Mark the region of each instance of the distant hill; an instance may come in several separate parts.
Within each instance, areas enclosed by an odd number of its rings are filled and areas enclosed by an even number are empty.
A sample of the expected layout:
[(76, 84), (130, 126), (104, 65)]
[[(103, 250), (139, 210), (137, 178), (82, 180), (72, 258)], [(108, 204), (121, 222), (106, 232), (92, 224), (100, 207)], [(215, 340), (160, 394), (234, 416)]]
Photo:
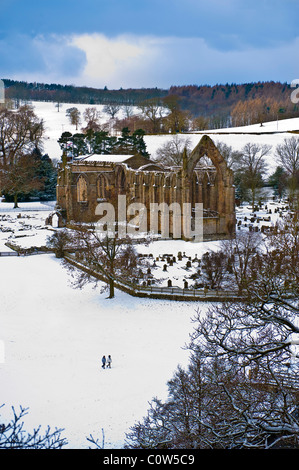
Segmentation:
[(231, 109), (239, 102), (254, 100), (259, 98), (265, 101), (272, 100), (285, 106), (293, 107), (290, 98), (292, 89), (287, 83), (271, 82), (263, 82), (239, 84), (230, 84), (210, 86), (206, 85), (202, 86), (173, 86), (169, 89), (169, 93), (177, 95), (181, 97), (182, 108), (189, 111), (194, 115), (203, 115), (210, 116), (221, 111), (223, 114), (230, 113)]
[(169, 95), (179, 96), (181, 109), (190, 113), (192, 117), (202, 116), (207, 117), (213, 116), (217, 117), (221, 116), (226, 117), (230, 116), (236, 104), (260, 99), (266, 106), (270, 103), (272, 108), (281, 113), (281, 118), (299, 117), (299, 108), (290, 99), (292, 90), (289, 84), (277, 82), (259, 82), (255, 83), (215, 85), (216, 86), (203, 85), (173, 86), (168, 89), (150, 88), (112, 90), (87, 87), (81, 87), (70, 85), (48, 84), (34, 82), (32, 83), (7, 79), (3, 79), (6, 87), (6, 97), (16, 100), (64, 102), (74, 103), (97, 104), (137, 105), (145, 100), (154, 99), (162, 100)]
[(48, 84), (35, 82), (31, 83), (7, 79), (3, 79), (5, 86), (7, 98), (32, 101), (48, 101), (70, 103), (97, 104), (106, 104), (111, 103), (135, 105), (145, 100), (153, 98), (162, 98), (168, 94), (168, 90), (163, 90), (156, 88), (152, 88), (108, 90), (107, 88), (99, 89), (88, 87), (80, 87), (71, 85)]

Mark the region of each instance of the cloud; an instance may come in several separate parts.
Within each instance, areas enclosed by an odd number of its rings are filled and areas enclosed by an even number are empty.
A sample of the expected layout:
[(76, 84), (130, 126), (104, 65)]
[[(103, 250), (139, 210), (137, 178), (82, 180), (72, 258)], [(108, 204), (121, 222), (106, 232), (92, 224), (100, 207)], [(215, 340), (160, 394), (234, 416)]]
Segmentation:
[(131, 72), (138, 73), (138, 65), (150, 54), (150, 49), (143, 39), (134, 38), (126, 36), (120, 36), (112, 39), (107, 37), (102, 34), (85, 34), (75, 36), (70, 40), (69, 44), (78, 48), (85, 53), (86, 59), (86, 64), (82, 75), (81, 80), (85, 77), (88, 82), (103, 85), (104, 82), (117, 86), (121, 86), (122, 77), (127, 75)]
[(299, 37), (286, 43), (257, 47), (242, 44), (233, 34), (222, 39), (238, 46), (219, 49), (202, 37), (190, 37), (184, 38), (173, 36), (168, 37), (135, 35), (120, 35), (112, 37), (97, 33), (72, 35), (37, 35), (33, 37), (18, 35), (0, 40), (0, 57), (2, 78), (13, 78), (22, 80), (91, 86), (101, 88), (106, 86), (110, 89), (152, 87), (168, 88), (172, 85), (231, 83), (240, 83), (256, 81), (275, 81), (290, 82), (299, 76), (299, 63), (298, 59)]
[[(137, 36), (121, 36), (113, 38), (95, 34), (78, 36), (72, 39), (71, 44), (80, 48), (86, 55), (86, 63), (83, 73), (79, 79), (87, 83), (101, 87), (105, 85), (111, 88), (146, 87), (153, 87), (157, 86), (167, 88), (172, 85), (231, 83), (241, 83), (255, 81), (290, 81), (295, 77), (299, 76), (298, 55), (299, 37), (290, 43), (260, 48), (238, 44), (238, 48), (220, 50), (214, 47), (203, 38), (192, 38)], [(234, 38), (230, 36), (232, 43)]]
[(2, 38), (0, 41), (0, 51), (1, 71), (3, 78), (12, 78), (36, 81), (41, 80), (46, 82), (64, 79), (67, 80), (71, 77), (78, 76), (84, 67), (86, 59), (85, 54), (79, 49), (69, 44), (69, 38), (59, 35), (38, 35), (33, 37), (23, 34), (14, 34)]

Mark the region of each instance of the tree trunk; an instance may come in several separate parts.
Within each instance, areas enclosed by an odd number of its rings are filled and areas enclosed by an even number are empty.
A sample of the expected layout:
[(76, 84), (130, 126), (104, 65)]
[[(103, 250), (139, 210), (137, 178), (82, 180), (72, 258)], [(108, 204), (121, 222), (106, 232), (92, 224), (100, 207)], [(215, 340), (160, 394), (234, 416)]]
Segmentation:
[(110, 278), (109, 281), (109, 297), (107, 298), (114, 298), (114, 279)]
[(16, 194), (14, 194), (14, 208), (18, 208), (18, 195)]

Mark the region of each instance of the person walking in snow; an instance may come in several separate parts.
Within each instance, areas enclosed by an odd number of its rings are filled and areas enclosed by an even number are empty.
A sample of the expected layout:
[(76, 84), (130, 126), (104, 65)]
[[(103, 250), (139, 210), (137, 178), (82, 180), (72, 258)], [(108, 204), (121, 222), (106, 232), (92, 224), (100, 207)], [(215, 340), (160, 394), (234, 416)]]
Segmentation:
[(106, 361), (106, 359), (105, 354), (102, 358), (102, 368), (105, 369)]
[(108, 354), (107, 364), (107, 368), (111, 368), (112, 359), (110, 354), (109, 356)]

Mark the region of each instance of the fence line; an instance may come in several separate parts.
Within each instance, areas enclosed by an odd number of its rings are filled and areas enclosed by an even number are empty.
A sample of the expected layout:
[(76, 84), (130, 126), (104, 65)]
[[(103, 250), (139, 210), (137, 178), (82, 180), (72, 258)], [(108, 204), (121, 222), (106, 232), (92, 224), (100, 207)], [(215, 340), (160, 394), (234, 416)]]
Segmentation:
[(13, 213), (20, 212), (24, 212), (28, 211), (32, 212), (51, 211), (53, 211), (56, 203), (54, 204), (42, 204), (36, 205), (32, 204), (32, 205), (29, 204), (25, 206), (20, 206), (16, 208), (13, 207), (13, 202), (11, 207), (2, 207), (2, 205), (0, 202), (0, 213), (5, 212), (15, 212)]
[[(133, 296), (138, 297), (158, 298), (162, 299), (173, 300), (204, 301), (239, 301), (243, 299), (234, 291), (216, 291), (212, 290), (200, 291), (193, 289), (187, 289), (176, 287), (170, 287), (142, 286), (130, 284), (116, 278), (114, 282), (115, 283), (115, 287)], [(68, 253), (63, 257), (72, 265), (88, 273), (98, 279), (104, 282), (108, 282), (108, 279), (104, 277), (101, 273), (92, 269), (83, 263), (76, 260), (75, 256)]]
[(44, 254), (48, 254), (49, 252), (50, 251), (40, 250), (30, 251), (30, 249), (23, 249), (23, 250), (8, 252), (0, 252), (0, 257), (15, 256), (27, 256)]

